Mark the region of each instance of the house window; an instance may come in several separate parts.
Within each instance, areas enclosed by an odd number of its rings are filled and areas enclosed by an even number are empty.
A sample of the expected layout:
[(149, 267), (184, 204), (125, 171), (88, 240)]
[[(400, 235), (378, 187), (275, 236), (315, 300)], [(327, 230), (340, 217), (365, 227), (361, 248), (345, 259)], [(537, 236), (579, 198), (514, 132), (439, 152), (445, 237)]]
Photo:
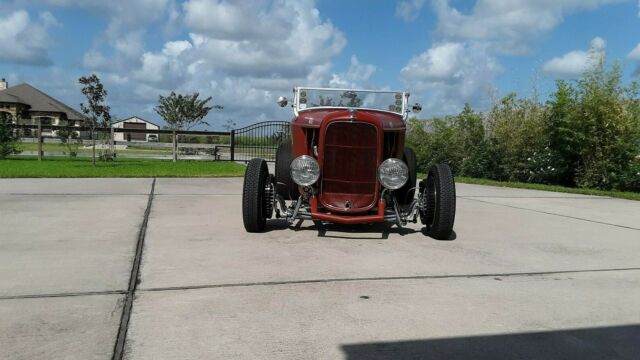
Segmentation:
[(51, 125), (52, 123), (52, 119), (49, 117), (41, 117), (39, 118), (42, 125)]
[(3, 123), (10, 123), (13, 121), (13, 117), (11, 113), (3, 111), (0, 111), (0, 122)]

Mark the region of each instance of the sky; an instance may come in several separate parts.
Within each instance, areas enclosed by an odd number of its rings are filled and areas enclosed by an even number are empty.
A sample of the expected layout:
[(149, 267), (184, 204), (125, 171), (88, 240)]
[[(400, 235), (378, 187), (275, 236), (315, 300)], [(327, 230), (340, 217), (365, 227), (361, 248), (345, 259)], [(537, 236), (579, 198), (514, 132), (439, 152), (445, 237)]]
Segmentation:
[(551, 93), (556, 79), (575, 80), (600, 59), (621, 64), (625, 83), (640, 79), (640, 0), (252, 0), (0, 0), (0, 76), (13, 85), (26, 82), (77, 109), (83, 100), (77, 78), (96, 72), (109, 92), (108, 99), (114, 118), (141, 117), (163, 125), (154, 109), (160, 94), (197, 92), (225, 108), (210, 112), (208, 129), (218, 130), (233, 122), (238, 127), (265, 120), (289, 120), (292, 116), (291, 108), (279, 108), (275, 101), (279, 95), (290, 97), (293, 86), (312, 86), (410, 91), (411, 101), (423, 104), (423, 118), (458, 113), (466, 102), (478, 110), (487, 110), (495, 100), (514, 91), (524, 97), (537, 93), (543, 100)]

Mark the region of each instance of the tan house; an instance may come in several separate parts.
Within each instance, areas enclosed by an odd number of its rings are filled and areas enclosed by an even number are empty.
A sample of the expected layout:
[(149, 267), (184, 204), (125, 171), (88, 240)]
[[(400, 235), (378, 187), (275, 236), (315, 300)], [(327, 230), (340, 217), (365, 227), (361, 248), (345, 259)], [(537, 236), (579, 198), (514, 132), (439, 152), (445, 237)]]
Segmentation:
[[(134, 116), (123, 120), (112, 123), (113, 128), (142, 130), (157, 130), (161, 128), (158, 125), (137, 116)], [(120, 142), (143, 141), (141, 142), (158, 141), (158, 135), (140, 132), (118, 132), (114, 134), (114, 140)]]
[[(36, 125), (40, 122), (43, 125), (56, 125), (82, 127), (86, 117), (77, 111), (28, 84), (24, 83), (11, 87), (9, 87), (5, 79), (0, 80), (0, 120), (10, 119), (12, 123), (18, 123), (28, 125)], [(42, 131), (44, 136), (55, 136), (55, 131), (46, 129)]]

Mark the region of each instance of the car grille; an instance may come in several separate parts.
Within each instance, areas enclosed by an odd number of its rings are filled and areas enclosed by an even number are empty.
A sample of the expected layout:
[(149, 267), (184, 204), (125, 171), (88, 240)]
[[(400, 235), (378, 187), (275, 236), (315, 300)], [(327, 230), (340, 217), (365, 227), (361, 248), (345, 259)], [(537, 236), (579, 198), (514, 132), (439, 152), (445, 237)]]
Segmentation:
[(320, 199), (322, 204), (334, 210), (349, 212), (369, 209), (376, 199), (377, 155), (377, 128), (370, 123), (341, 121), (329, 124), (326, 130), (325, 136), (323, 166), (321, 195)]

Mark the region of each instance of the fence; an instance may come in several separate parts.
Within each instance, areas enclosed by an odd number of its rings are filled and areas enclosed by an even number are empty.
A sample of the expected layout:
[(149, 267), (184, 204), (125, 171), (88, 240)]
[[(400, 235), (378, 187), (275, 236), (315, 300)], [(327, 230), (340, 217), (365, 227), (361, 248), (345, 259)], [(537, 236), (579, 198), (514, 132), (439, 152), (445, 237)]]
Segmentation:
[(254, 158), (262, 158), (269, 162), (275, 162), (275, 156), (278, 146), (282, 143), (291, 139), (290, 126), (290, 122), (278, 121), (268, 121), (254, 124), (238, 129), (231, 131), (231, 156), (234, 161), (248, 161)]
[[(93, 137), (97, 140), (103, 140), (103, 144), (108, 144), (109, 149), (115, 149), (118, 156), (127, 157), (148, 157), (178, 160), (179, 154), (181, 159), (197, 160), (240, 161), (246, 162), (255, 157), (260, 157), (270, 162), (275, 161), (275, 153), (279, 144), (285, 141), (290, 141), (290, 126), (288, 122), (278, 121), (268, 121), (254, 124), (228, 132), (171, 130), (110, 128), (98, 127), (94, 128)], [(86, 127), (50, 125), (21, 125), (11, 124), (13, 128), (35, 135), (33, 143), (37, 144), (35, 151), (40, 161), (44, 157), (48, 144), (61, 142), (54, 132), (65, 130), (81, 133), (84, 140), (74, 140), (78, 143), (86, 146), (92, 143), (85, 138), (91, 138), (91, 129)], [(156, 134), (159, 142), (122, 142), (113, 140), (113, 133), (133, 133)], [(194, 141), (194, 137), (206, 137), (206, 142)], [(121, 151), (127, 146), (135, 149)], [(169, 139), (170, 143), (161, 141)]]

